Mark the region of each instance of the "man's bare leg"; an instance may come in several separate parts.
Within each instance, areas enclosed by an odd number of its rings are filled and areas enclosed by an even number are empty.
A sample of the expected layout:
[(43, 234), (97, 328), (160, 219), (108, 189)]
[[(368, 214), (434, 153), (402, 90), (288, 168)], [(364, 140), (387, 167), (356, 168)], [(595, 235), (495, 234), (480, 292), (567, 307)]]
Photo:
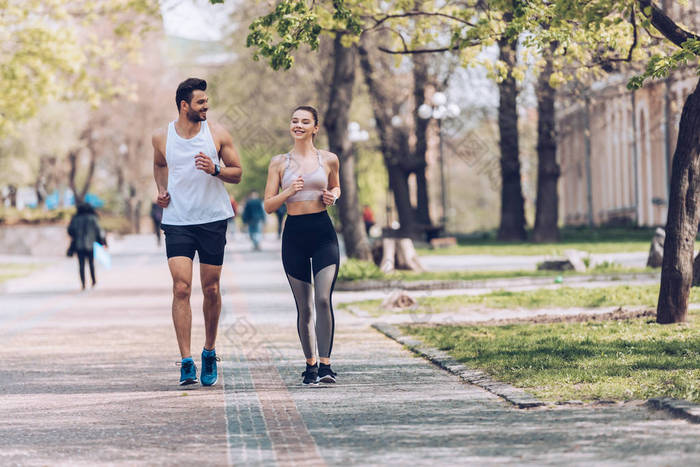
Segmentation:
[(222, 266), (200, 264), (200, 277), (203, 294), (203, 308), (205, 327), (205, 349), (210, 350), (214, 349), (217, 336), (218, 324), (221, 311), (221, 304), (220, 281)]
[(183, 359), (191, 357), (191, 328), (192, 316), (190, 303), (193, 261), (190, 258), (182, 256), (169, 258), (168, 263), (173, 281), (173, 291), (172, 314), (176, 335), (180, 352)]

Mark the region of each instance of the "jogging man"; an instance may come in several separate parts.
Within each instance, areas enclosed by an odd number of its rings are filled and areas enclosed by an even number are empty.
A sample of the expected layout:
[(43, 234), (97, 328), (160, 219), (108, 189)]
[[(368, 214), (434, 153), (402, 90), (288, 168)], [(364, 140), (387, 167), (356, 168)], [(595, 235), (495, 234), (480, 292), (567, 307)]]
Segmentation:
[(231, 135), (219, 124), (207, 122), (208, 100), (206, 92), (206, 81), (191, 77), (177, 86), (176, 101), (179, 114), (177, 119), (153, 134), (152, 141), (154, 149), (154, 176), (158, 191), (157, 203), (163, 208), (162, 227), (165, 234), (166, 251), (173, 282), (172, 316), (182, 359), (180, 385), (197, 384), (197, 369), (191, 356), (191, 321), (192, 317), (190, 301), (194, 252), (199, 256), (201, 285), (204, 297), (203, 310), (205, 325), (205, 341), (201, 359), (201, 385), (208, 386), (215, 384), (217, 379), (215, 344), (219, 317), (221, 309), (220, 278), (226, 240), (227, 221), (234, 215), (224, 183), (240, 183), (242, 172), (240, 159), (234, 147)]

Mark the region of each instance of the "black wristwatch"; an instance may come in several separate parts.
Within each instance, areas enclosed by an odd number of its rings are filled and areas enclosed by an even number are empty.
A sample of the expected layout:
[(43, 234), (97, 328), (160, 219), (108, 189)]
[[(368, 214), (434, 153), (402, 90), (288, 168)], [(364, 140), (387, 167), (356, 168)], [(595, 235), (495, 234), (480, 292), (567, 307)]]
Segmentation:
[(220, 173), (220, 165), (216, 163), (214, 165), (214, 173), (210, 175), (214, 176), (218, 176)]

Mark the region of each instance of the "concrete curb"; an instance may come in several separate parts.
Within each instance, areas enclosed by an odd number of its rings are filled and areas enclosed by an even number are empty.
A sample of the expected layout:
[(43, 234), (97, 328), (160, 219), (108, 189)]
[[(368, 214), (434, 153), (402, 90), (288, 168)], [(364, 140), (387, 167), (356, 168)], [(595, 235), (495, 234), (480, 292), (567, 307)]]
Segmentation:
[[(544, 406), (544, 402), (538, 400), (523, 390), (501, 382), (496, 381), (482, 371), (470, 369), (459, 362), (448, 354), (433, 347), (426, 345), (421, 341), (410, 336), (405, 335), (395, 326), (383, 323), (376, 323), (371, 326), (388, 337), (403, 345), (413, 352), (429, 360), (438, 366), (457, 376), (465, 382), (481, 387), (502, 398), (521, 409)], [(669, 398), (651, 398), (643, 404), (649, 409), (663, 411), (676, 418), (683, 419), (691, 423), (700, 424), (700, 405), (684, 400)]]
[[(518, 277), (520, 278), (475, 280), (426, 280), (418, 281), (382, 280), (337, 281), (334, 291), (348, 291), (346, 292), (389, 289), (414, 290), (437, 290), (483, 288), (505, 288), (536, 285), (550, 285), (554, 283), (552, 277)], [(587, 275), (575, 276), (568, 276), (564, 278), (564, 284), (574, 284), (597, 281), (628, 281), (660, 278), (660, 273), (637, 273), (632, 274)]]
[(683, 400), (668, 398), (653, 398), (648, 400), (644, 405), (651, 409), (664, 411), (677, 418), (684, 419), (691, 423), (700, 424), (700, 405), (694, 404), (690, 402)]
[(394, 326), (383, 323), (376, 323), (371, 326), (388, 337), (403, 345), (413, 352), (429, 360), (438, 366), (457, 376), (465, 382), (478, 386), (504, 399), (515, 406), (522, 409), (544, 406), (544, 402), (538, 400), (523, 390), (504, 383), (493, 380), (490, 376), (481, 371), (468, 368), (446, 353), (425, 344), (421, 341), (403, 334)]

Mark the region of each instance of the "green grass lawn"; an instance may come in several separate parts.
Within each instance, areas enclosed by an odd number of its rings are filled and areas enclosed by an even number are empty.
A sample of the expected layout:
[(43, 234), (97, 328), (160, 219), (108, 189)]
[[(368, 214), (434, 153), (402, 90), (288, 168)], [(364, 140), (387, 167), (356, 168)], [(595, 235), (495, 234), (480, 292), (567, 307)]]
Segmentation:
[(40, 267), (40, 265), (34, 264), (1, 263), (0, 264), (0, 283), (13, 278), (26, 276), (30, 274)]
[(599, 322), (540, 324), (523, 324), (499, 326), (442, 326), (430, 327), (412, 326), (402, 327), (403, 331), (447, 352), (469, 367), (483, 370), (497, 379), (524, 389), (543, 400), (552, 402), (574, 400), (590, 401), (603, 400), (637, 400), (655, 397), (673, 397), (700, 403), (700, 311), (691, 311), (688, 324), (660, 325), (647, 318)]
[(484, 238), (462, 239), (457, 246), (439, 249), (419, 248), (417, 252), (421, 255), (553, 255), (561, 255), (565, 250), (572, 249), (600, 254), (615, 253), (642, 252), (648, 251), (653, 237), (653, 229), (643, 228), (605, 228), (599, 229), (565, 228), (560, 231), (562, 241), (555, 243), (501, 242), (495, 239), (495, 234), (487, 234)]
[[(656, 307), (659, 285), (620, 285), (611, 287), (588, 288), (574, 287), (562, 287), (554, 289), (540, 289), (516, 292), (505, 290), (500, 290), (478, 295), (453, 295), (437, 297), (422, 297), (417, 300), (418, 310), (408, 309), (400, 312), (405, 313), (436, 313), (454, 311), (465, 307), (494, 308), (522, 308), (535, 309), (558, 308), (590, 308), (614, 306), (643, 306)], [(380, 308), (381, 300), (368, 300), (340, 305), (359, 308), (373, 316), (379, 316), (396, 311), (387, 311)], [(700, 304), (700, 290), (695, 288), (691, 290), (691, 302)]]

